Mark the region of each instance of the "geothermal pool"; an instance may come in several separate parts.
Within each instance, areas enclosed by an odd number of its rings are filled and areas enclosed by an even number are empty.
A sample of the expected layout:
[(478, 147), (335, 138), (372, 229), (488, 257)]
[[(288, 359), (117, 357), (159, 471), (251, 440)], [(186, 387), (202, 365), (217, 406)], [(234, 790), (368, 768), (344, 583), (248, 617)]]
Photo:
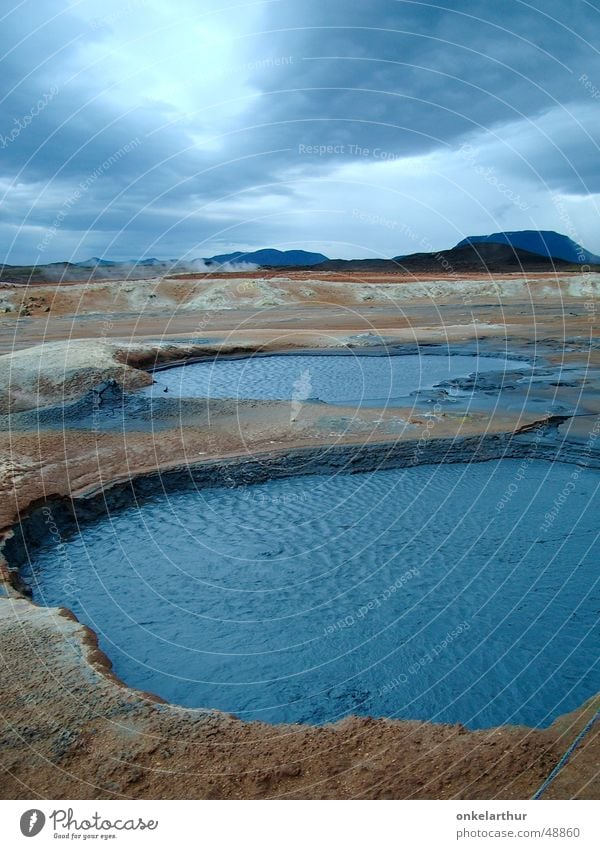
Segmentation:
[(476, 373), (508, 371), (530, 367), (522, 363), (497, 357), (433, 355), (424, 353), (420, 355), (389, 355), (378, 356), (361, 354), (331, 355), (277, 355), (246, 357), (237, 359), (220, 358), (154, 372), (155, 384), (141, 391), (145, 394), (161, 394), (165, 389), (176, 396), (273, 400), (319, 400), (330, 404), (368, 406), (390, 404), (420, 389), (428, 389), (443, 381)]
[(25, 574), (38, 604), (68, 606), (95, 631), (117, 674), (129, 685), (154, 692), (176, 704), (225, 710), (248, 720), (324, 723), (355, 714), (462, 723), (472, 729), (514, 722), (543, 727), (600, 690), (598, 655), (597, 511), (598, 471), (539, 461), (505, 460), (467, 465), (420, 466), (412, 469), (290, 478), (247, 487), (194, 490), (160, 496), (83, 527), (60, 546), (41, 544)]

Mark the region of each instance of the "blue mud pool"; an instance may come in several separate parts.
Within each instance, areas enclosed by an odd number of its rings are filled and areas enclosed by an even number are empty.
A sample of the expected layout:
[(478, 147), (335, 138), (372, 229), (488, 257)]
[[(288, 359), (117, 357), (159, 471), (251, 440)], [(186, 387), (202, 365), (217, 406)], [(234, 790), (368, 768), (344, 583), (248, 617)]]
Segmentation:
[(247, 357), (239, 359), (220, 358), (159, 371), (154, 374), (155, 384), (141, 392), (158, 396), (166, 389), (176, 396), (273, 400), (319, 400), (331, 404), (361, 406), (377, 406), (392, 405), (419, 390), (428, 389), (443, 381), (476, 373), (512, 371), (530, 366), (496, 357), (450, 356), (429, 354), (380, 356), (352, 354), (344, 355), (295, 355), (291, 356), (281, 355)]
[(352, 713), (465, 724), (472, 729), (513, 722), (542, 727), (599, 691), (597, 496), (600, 476), (596, 471), (540, 461), (505, 460), (478, 464), (430, 466), (370, 473), (299, 477), (238, 488), (219, 488), (165, 495), (83, 527), (61, 547), (40, 547), (25, 575), (39, 604), (67, 606), (95, 630), (118, 675), (131, 686), (157, 693), (176, 704), (225, 710), (243, 718), (279, 722), (328, 723)]

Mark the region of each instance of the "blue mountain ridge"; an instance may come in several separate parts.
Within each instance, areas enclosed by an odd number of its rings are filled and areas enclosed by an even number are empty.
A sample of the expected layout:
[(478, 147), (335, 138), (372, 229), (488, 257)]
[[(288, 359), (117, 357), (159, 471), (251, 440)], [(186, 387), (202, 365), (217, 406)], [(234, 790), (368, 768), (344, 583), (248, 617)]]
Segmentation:
[(547, 257), (562, 259), (572, 263), (587, 264), (593, 264), (600, 263), (600, 257), (588, 251), (567, 236), (554, 231), (536, 230), (498, 232), (488, 235), (470, 236), (459, 242), (455, 247), (459, 248), (482, 243), (506, 244), (514, 248), (521, 249)]

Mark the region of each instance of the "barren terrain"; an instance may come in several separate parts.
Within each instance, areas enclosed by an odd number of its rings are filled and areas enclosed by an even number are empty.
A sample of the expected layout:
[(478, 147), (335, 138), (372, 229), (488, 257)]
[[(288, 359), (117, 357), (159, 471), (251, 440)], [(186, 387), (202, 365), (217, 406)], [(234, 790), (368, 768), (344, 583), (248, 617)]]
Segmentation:
[[(600, 468), (600, 348), (596, 334), (600, 274), (589, 273), (435, 276), (285, 271), (34, 285), (0, 284), (0, 522), (8, 561), (0, 561), (1, 751), (2, 797), (103, 798), (525, 798), (532, 795), (599, 704), (588, 703), (543, 731), (511, 727), (472, 732), (461, 727), (355, 717), (325, 728), (247, 723), (213, 711), (184, 710), (128, 688), (113, 678), (92, 633), (63, 610), (35, 607), (23, 593), (11, 544), (14, 525), (46, 504), (84, 503), (102, 491), (161, 474), (185, 477), (191, 471), (250, 468), (253, 474), (293, 474), (353, 462), (356, 468), (403, 464), (426, 428), (428, 435), (422, 462), (452, 462), (502, 456), (536, 456)], [(507, 355), (532, 366), (531, 381), (476, 384), (473, 404), (448, 403), (442, 396), (416, 397), (412, 407), (360, 410), (306, 402), (292, 423), (289, 402), (163, 398), (152, 410), (134, 391), (153, 380), (147, 369), (192, 358), (303, 350), (418, 351), (426, 347), (454, 352)], [(597, 798), (599, 735), (591, 733), (545, 794), (549, 798)]]

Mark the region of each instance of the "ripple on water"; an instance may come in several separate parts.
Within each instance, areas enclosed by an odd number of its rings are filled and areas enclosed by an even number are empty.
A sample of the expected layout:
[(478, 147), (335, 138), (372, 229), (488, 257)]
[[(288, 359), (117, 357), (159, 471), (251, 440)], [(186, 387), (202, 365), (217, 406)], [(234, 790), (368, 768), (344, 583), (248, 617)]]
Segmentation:
[(475, 373), (512, 371), (525, 365), (496, 357), (420, 355), (370, 356), (358, 355), (281, 355), (247, 357), (242, 359), (217, 359), (159, 371), (154, 374), (156, 384), (140, 392), (152, 395), (167, 390), (176, 396), (223, 398), (250, 398), (263, 400), (316, 399), (333, 404), (379, 405), (403, 398), (420, 389), (428, 389), (443, 381)]
[[(100, 635), (100, 644), (125, 682), (183, 705), (220, 708), (248, 719), (326, 723), (351, 713), (452, 722), (478, 728), (510, 722), (544, 726), (600, 689), (597, 665), (598, 605), (595, 498), (600, 478), (595, 471), (537, 461), (529, 463), (507, 460), (480, 464), (421, 467), (363, 474), (301, 477), (235, 489), (215, 489), (162, 496), (85, 527), (58, 552), (50, 545), (41, 548), (27, 574), (39, 603), (69, 606)], [(575, 484), (553, 524), (544, 521), (561, 492), (570, 483)], [(65, 596), (64, 581), (66, 568), (77, 592)]]

